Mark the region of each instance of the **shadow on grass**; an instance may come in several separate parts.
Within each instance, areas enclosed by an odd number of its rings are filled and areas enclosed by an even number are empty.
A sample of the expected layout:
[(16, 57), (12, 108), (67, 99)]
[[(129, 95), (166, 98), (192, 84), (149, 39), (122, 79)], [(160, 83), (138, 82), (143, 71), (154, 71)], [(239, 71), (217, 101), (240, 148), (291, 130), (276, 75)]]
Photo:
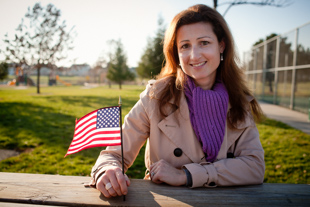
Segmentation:
[[(14, 102), (2, 102), (0, 105), (0, 149), (13, 149), (22, 152), (32, 152), (23, 154), (15, 158), (5, 160), (1, 162), (1, 171), (59, 174), (82, 175), (89, 174), (89, 171), (103, 148), (96, 148), (85, 150), (70, 156), (65, 159), (63, 158), (72, 140), (74, 131), (75, 116), (62, 113), (60, 109), (52, 104), (51, 106), (44, 106), (32, 103)], [(102, 107), (115, 105), (116, 101), (112, 98), (101, 98), (90, 96), (85, 97), (83, 96), (77, 97), (54, 96), (50, 97), (43, 97), (50, 103), (71, 106), (77, 110), (82, 107), (92, 107), (98, 103), (102, 103)], [(134, 164), (127, 173), (131, 178), (143, 178), (145, 168), (144, 165), (144, 147), (140, 152)], [(123, 111), (129, 111), (137, 100), (125, 99), (123, 102)]]
[[(75, 121), (76, 117), (67, 114), (61, 113), (57, 107), (51, 107), (39, 105), (31, 103), (13, 102), (7, 103), (5, 102), (0, 104), (0, 148), (7, 149), (13, 149), (22, 151), (28, 148), (32, 148), (43, 144), (64, 146), (68, 147), (73, 137)], [(60, 103), (64, 105), (64, 107), (89, 107), (94, 109), (110, 106), (118, 106), (118, 98), (111, 98), (91, 96), (48, 96), (43, 98), (50, 103)], [(136, 99), (132, 98), (124, 98), (122, 101), (123, 116), (125, 116), (136, 102)]]
[(32, 148), (44, 144), (51, 146), (68, 146), (72, 139), (74, 128), (74, 124), (75, 117), (57, 112), (56, 108), (46, 107), (30, 103), (12, 102), (10, 103), (0, 103), (0, 115), (1, 119), (0, 124), (0, 148), (13, 149), (22, 151), (28, 148)]

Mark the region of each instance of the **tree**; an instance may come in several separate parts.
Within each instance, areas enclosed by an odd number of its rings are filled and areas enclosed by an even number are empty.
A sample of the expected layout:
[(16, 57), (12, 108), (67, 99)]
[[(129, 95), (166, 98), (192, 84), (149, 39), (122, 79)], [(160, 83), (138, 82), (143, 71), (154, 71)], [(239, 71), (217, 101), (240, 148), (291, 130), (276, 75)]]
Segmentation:
[(94, 80), (95, 84), (97, 82), (100, 84), (106, 77), (107, 62), (105, 57), (101, 56), (99, 56), (96, 62), (92, 68), (91, 71), (94, 76)]
[(163, 45), (163, 41), (165, 33), (165, 28), (163, 20), (161, 16), (158, 21), (158, 29), (154, 38), (150, 38), (148, 39), (148, 43), (143, 55), (142, 55), (141, 59), (137, 68), (137, 72), (140, 77), (143, 78), (152, 78), (158, 74), (159, 74), (164, 63)]
[(1, 63), (0, 64), (0, 80), (5, 80), (3, 79), (7, 78), (8, 74), (8, 64), (4, 62), (3, 62)]
[(291, 4), (293, 2), (290, 0), (259, 0), (261, 1), (255, 0), (236, 0), (226, 1), (220, 4), (219, 5), (218, 0), (213, 0), (214, 8), (215, 9), (217, 9), (218, 6), (227, 5), (229, 5), (223, 14), (224, 17), (228, 11), (232, 6), (243, 5), (248, 5), (265, 6), (284, 7), (285, 7)]
[(7, 34), (4, 41), (6, 45), (6, 58), (20, 66), (21, 65), (26, 65), (37, 70), (37, 93), (40, 94), (40, 69), (44, 66), (53, 70), (57, 68), (56, 63), (66, 58), (66, 52), (72, 49), (73, 37), (73, 28), (67, 32), (66, 27), (66, 21), (60, 22), (61, 11), (51, 4), (49, 4), (45, 7), (41, 7), (40, 3), (36, 3), (32, 9), (28, 8), (28, 11), (25, 15), (26, 23), (23, 18), (21, 23), (16, 30), (15, 39), (10, 40)]
[[(272, 33), (266, 37), (266, 40), (268, 40), (276, 36), (278, 36), (278, 34), (274, 33)], [(265, 40), (261, 38), (262, 39), (260, 39), (256, 42), (252, 45), (255, 46), (265, 41)]]
[(119, 84), (119, 89), (122, 89), (122, 85), (125, 80), (134, 80), (135, 76), (134, 75), (129, 69), (126, 62), (127, 62), (127, 58), (124, 52), (123, 46), (121, 42), (121, 40), (115, 41), (113, 40), (109, 42), (115, 46), (115, 48), (114, 53), (110, 53), (110, 60), (108, 64), (108, 68), (107, 77), (110, 80), (115, 82)]

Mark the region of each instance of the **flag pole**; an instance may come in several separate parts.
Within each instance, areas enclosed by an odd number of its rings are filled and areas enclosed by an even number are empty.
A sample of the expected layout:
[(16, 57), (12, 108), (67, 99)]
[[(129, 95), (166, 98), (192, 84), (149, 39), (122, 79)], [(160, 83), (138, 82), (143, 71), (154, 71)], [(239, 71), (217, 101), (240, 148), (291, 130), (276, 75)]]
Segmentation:
[[(124, 163), (123, 148), (123, 141), (122, 126), (122, 113), (121, 104), (122, 106), (121, 96), (119, 96), (119, 101), (118, 105), (119, 103), (120, 115), (120, 127), (121, 143), (121, 147), (122, 163), (122, 171), (123, 175), (125, 174), (124, 169)], [(125, 195), (123, 195), (123, 201), (127, 200), (125, 199)]]

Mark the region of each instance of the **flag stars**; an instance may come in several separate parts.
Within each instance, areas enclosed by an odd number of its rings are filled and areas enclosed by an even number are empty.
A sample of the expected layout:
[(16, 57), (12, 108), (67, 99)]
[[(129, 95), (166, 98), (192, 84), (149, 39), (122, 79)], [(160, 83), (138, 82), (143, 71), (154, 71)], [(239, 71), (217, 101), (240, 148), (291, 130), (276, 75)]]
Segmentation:
[(97, 112), (97, 123), (96, 128), (106, 128), (115, 127), (119, 127), (119, 107), (110, 107), (112, 108), (107, 108), (99, 109)]

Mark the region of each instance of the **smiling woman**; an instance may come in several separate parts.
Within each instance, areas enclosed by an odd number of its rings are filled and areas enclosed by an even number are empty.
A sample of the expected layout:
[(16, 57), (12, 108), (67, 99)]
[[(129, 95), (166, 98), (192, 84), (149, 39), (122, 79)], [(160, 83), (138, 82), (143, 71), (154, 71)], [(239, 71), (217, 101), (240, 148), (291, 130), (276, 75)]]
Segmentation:
[[(140, 99), (125, 118), (123, 128), (123, 146), (125, 171), (131, 166), (145, 142), (147, 142), (145, 152), (145, 163), (147, 170), (144, 179), (150, 179), (156, 184), (165, 183), (175, 186), (207, 187), (258, 184), (263, 182), (265, 169), (264, 154), (253, 116), (259, 118), (261, 114), (260, 107), (246, 86), (240, 69), (236, 63), (236, 55), (232, 36), (224, 19), (217, 11), (204, 5), (195, 5), (181, 12), (175, 16), (166, 32), (164, 40), (164, 50), (166, 65), (162, 69), (157, 81), (150, 81), (145, 91), (140, 95)], [(106, 197), (118, 196), (127, 194), (130, 183), (126, 175), (121, 174), (121, 150), (118, 145), (102, 150), (92, 171), (91, 185), (97, 188)]]

